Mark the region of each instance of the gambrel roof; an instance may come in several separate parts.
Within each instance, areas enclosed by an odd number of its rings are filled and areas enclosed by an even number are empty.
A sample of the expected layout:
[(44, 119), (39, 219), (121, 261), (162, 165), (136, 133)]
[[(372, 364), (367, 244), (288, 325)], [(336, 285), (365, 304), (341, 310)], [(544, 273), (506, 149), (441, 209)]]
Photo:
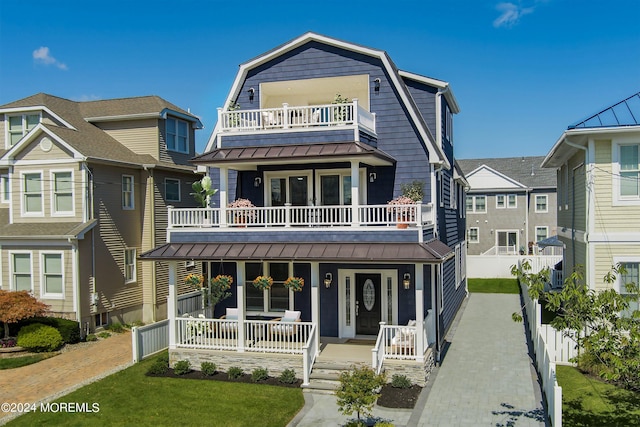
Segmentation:
[[(410, 93), (403, 79), (412, 79), (439, 89), (448, 102), (453, 113), (459, 113), (459, 107), (446, 82), (399, 70), (385, 51), (374, 49), (311, 32), (308, 32), (290, 41), (246, 62), (241, 65), (224, 105), (228, 105), (235, 100), (247, 76), (250, 71), (291, 51), (310, 42), (316, 42), (375, 58), (380, 60), (407, 112), (417, 131), (424, 143), (431, 163), (440, 163), (446, 168), (452, 168), (441, 146), (437, 144), (434, 135), (426, 123)], [(213, 131), (204, 153), (214, 150), (220, 126), (219, 122)]]

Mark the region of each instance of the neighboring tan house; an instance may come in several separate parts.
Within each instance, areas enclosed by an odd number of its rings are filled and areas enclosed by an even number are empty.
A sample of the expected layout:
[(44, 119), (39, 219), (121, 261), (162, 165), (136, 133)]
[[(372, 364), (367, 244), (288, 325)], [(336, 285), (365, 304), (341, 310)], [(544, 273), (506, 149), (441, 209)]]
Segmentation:
[(0, 106), (0, 154), (1, 199), (0, 208), (0, 288), (12, 290), (27, 290), (50, 306), (55, 315), (80, 321), (84, 331), (112, 322), (152, 321), (166, 316), (167, 265), (137, 262), (138, 254), (166, 241), (167, 205), (195, 206), (189, 194), (191, 183), (199, 178), (187, 161), (195, 155), (194, 132), (203, 126), (197, 117), (156, 96), (77, 102), (41, 93)]
[(492, 254), (515, 254), (522, 253), (531, 254), (538, 253), (535, 243), (556, 234), (556, 187), (555, 172), (540, 167), (544, 157), (530, 157), (496, 158), (458, 160), (460, 166), (469, 183), (469, 188), (466, 199), (467, 227), (467, 246), (469, 255)]
[[(227, 312), (226, 320), (177, 318), (176, 308), (169, 312), (171, 361), (189, 358), (196, 367), (204, 359), (215, 360), (220, 366), (261, 364), (276, 372), (291, 366), (306, 380), (319, 350), (320, 336), (335, 342), (368, 337), (378, 368), (391, 369), (389, 360), (408, 359), (404, 366), (423, 382), (466, 295), (464, 177), (455, 166), (452, 119), (459, 109), (448, 82), (398, 70), (385, 52), (309, 32), (241, 65), (204, 154), (192, 161), (208, 169), (219, 192), (206, 214), (183, 208), (171, 211), (168, 242), (140, 258), (177, 263), (191, 259), (211, 264), (212, 275), (224, 273), (233, 276), (232, 297), (216, 307), (216, 317)], [(421, 203), (392, 206), (387, 203), (400, 195), (401, 185), (417, 181), (425, 194)], [(275, 283), (268, 289), (257, 289), (251, 282), (258, 276), (271, 276)], [(289, 277), (303, 277), (305, 284), (299, 293), (284, 287)], [(232, 208), (227, 204), (237, 198), (249, 199), (256, 207)], [(267, 320), (283, 316), (297, 323), (275, 323)], [(178, 284), (182, 279), (178, 272), (169, 280)]]
[(637, 283), (640, 258), (640, 91), (631, 96), (569, 127), (561, 136), (546, 157), (542, 166), (557, 171), (558, 193), (558, 234), (565, 247), (563, 264), (564, 268), (564, 277), (568, 277), (576, 267), (583, 268), (586, 282), (593, 289), (604, 289), (608, 287), (602, 279), (616, 263), (622, 263), (628, 272), (618, 277), (614, 287), (623, 293), (620, 283)]

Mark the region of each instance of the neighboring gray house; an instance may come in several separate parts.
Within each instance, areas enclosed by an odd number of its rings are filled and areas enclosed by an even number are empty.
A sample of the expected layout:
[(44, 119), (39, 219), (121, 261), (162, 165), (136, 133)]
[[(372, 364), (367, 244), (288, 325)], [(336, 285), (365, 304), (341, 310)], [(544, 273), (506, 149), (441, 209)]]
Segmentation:
[(540, 168), (545, 156), (528, 157), (494, 158), (457, 160), (470, 185), (466, 199), (468, 255), (477, 255), (485, 253), (498, 254), (533, 253), (535, 243), (556, 234), (557, 195), (555, 171)]

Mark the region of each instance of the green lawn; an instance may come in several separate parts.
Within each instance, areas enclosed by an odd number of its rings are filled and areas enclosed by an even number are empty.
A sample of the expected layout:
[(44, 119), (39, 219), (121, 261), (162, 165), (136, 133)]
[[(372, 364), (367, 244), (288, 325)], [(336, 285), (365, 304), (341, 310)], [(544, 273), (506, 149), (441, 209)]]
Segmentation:
[(506, 279), (498, 278), (494, 279), (474, 278), (468, 278), (468, 288), (470, 293), (494, 293), (517, 294), (519, 293), (519, 287), (517, 279)]
[(640, 424), (640, 394), (625, 390), (591, 377), (585, 376), (576, 368), (568, 366), (557, 366), (557, 378), (563, 393), (563, 425), (578, 427), (597, 426), (601, 427), (610, 426), (631, 426)]
[(0, 370), (7, 369), (11, 369), (29, 365), (54, 356), (58, 353), (41, 353), (39, 354), (30, 354), (25, 356), (6, 358), (0, 358)]
[(289, 388), (256, 384), (233, 383), (201, 380), (148, 377), (144, 375), (149, 365), (153, 362), (152, 358), (80, 389), (55, 401), (60, 402), (87, 403), (90, 409), (95, 402), (99, 405), (99, 413), (28, 413), (6, 424), (10, 426), (32, 426), (36, 425), (63, 426), (192, 426), (196, 425), (219, 426), (285, 426), (305, 404), (301, 388)]

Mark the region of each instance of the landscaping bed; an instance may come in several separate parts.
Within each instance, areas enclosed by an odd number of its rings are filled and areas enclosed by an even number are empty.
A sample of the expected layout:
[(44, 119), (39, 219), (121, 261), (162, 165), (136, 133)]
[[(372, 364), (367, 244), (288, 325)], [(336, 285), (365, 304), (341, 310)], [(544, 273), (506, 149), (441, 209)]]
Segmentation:
[(226, 372), (217, 372), (212, 375), (206, 375), (199, 371), (194, 370), (186, 374), (179, 375), (175, 373), (173, 369), (169, 369), (165, 374), (156, 374), (148, 373), (145, 375), (152, 377), (162, 377), (186, 379), (208, 380), (240, 383), (263, 384), (275, 386), (298, 388), (302, 385), (302, 381), (298, 379), (293, 383), (283, 383), (276, 377), (269, 377), (266, 379), (258, 381), (254, 381), (251, 374), (246, 373), (236, 378), (230, 378)]
[(423, 388), (415, 384), (408, 388), (400, 388), (394, 387), (390, 384), (387, 384), (382, 387), (381, 394), (377, 401), (377, 405), (389, 408), (404, 408), (413, 409)]

